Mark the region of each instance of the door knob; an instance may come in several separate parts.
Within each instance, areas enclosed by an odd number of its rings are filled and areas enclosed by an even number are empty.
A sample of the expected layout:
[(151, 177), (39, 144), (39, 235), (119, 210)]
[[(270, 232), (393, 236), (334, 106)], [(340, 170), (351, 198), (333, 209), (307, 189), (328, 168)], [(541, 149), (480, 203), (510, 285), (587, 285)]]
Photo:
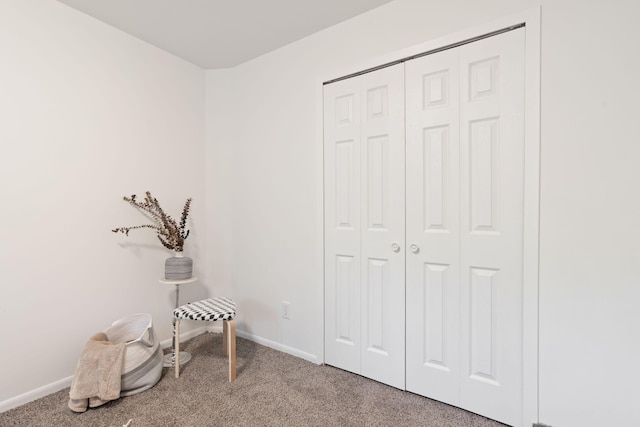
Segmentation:
[(400, 247), (397, 243), (393, 243), (391, 246), (393, 252), (397, 252), (396, 253), (400, 251)]
[(420, 250), (418, 245), (414, 244), (411, 244), (410, 247), (411, 252), (415, 254), (417, 254), (419, 251)]

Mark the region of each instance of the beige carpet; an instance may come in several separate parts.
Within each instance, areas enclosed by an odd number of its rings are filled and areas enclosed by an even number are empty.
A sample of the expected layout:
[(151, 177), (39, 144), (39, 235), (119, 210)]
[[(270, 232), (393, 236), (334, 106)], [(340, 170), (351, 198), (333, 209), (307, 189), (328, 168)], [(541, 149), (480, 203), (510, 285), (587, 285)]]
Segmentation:
[(193, 358), (184, 367), (179, 379), (174, 378), (172, 369), (165, 368), (160, 382), (151, 389), (133, 396), (125, 397), (78, 415), (67, 408), (69, 388), (22, 406), (0, 414), (0, 426), (54, 426), (58, 427), (89, 426), (119, 427), (132, 420), (131, 427), (186, 426), (463, 426), (504, 426), (499, 423), (459, 409), (381, 384), (371, 380), (327, 366), (320, 366), (240, 338), (237, 341), (237, 381), (229, 384), (226, 360), (222, 355), (222, 335), (206, 333), (185, 342), (180, 348), (193, 354)]

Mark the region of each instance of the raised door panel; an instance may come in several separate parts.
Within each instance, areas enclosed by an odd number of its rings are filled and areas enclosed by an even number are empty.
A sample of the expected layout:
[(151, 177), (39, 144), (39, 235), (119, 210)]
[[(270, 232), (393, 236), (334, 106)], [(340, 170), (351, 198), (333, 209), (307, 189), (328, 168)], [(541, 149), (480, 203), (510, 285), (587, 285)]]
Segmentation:
[(458, 296), (459, 276), (459, 134), (458, 51), (450, 50), (407, 62), (406, 69), (407, 189), (406, 215), (407, 219), (407, 296), (406, 300), (407, 314), (406, 329), (407, 339), (406, 374), (407, 390), (452, 404), (458, 404), (459, 348)]
[(519, 29), (461, 47), (461, 210), (461, 361), (460, 406), (469, 410), (511, 425), (519, 424), (522, 411), (522, 338), (523, 274), (522, 267), (523, 245), (524, 149), (524, 29)]

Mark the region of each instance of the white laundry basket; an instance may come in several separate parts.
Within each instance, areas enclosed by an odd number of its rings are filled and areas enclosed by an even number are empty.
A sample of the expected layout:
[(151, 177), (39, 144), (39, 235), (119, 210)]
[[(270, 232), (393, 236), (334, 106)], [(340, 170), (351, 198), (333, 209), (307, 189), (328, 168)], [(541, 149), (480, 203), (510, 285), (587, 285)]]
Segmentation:
[(124, 317), (116, 321), (104, 331), (111, 343), (126, 343), (124, 357), (121, 380), (121, 396), (129, 396), (151, 388), (158, 382), (162, 374), (163, 362), (163, 354), (153, 327), (151, 314), (139, 313)]

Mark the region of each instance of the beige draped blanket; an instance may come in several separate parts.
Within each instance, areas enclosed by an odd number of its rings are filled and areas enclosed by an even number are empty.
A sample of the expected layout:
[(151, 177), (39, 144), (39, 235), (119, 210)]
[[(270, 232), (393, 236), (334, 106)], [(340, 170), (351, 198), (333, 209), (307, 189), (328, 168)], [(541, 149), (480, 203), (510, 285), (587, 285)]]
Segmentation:
[(86, 344), (78, 362), (70, 390), (69, 408), (76, 412), (85, 412), (88, 407), (97, 407), (111, 400), (119, 399), (121, 390), (121, 378), (125, 347), (125, 343), (110, 343), (105, 333), (101, 332), (91, 337)]

